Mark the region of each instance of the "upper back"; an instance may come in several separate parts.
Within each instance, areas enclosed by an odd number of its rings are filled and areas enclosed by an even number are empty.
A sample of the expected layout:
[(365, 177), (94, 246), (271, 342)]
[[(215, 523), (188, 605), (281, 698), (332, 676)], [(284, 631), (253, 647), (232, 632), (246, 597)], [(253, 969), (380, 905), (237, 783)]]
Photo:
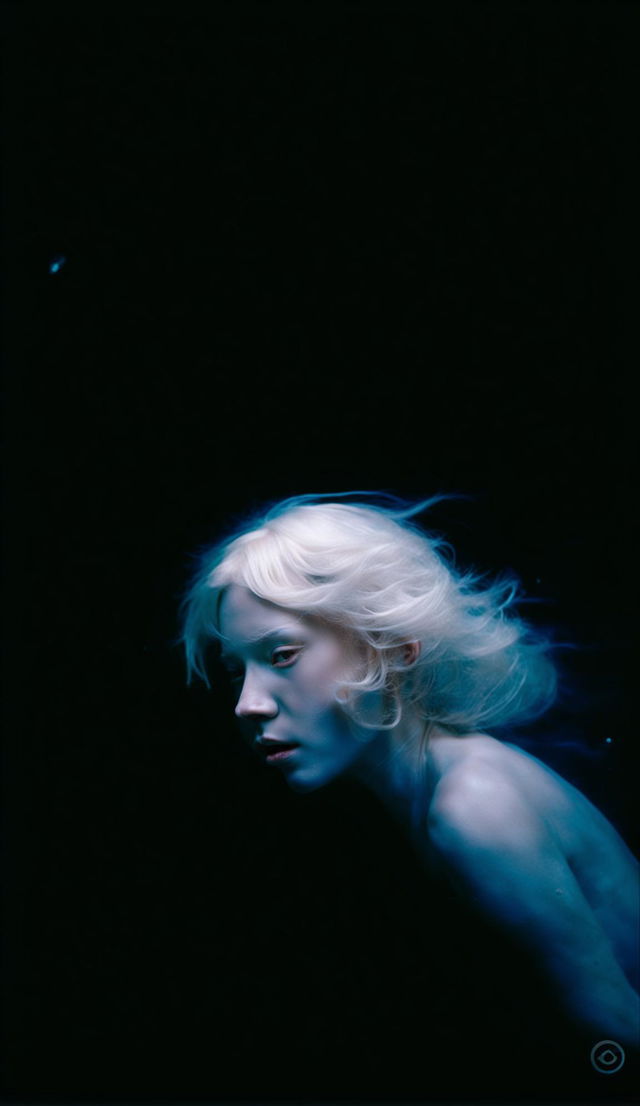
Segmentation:
[(438, 793), (455, 787), (460, 780), (489, 769), (494, 779), (506, 778), (521, 794), (523, 803), (532, 804), (553, 834), (584, 895), (609, 937), (634, 985), (638, 986), (640, 969), (639, 962), (638, 933), (640, 929), (640, 864), (614, 826), (580, 790), (534, 756), (509, 743), (481, 734), (462, 738), (448, 738), (449, 744), (440, 748), (440, 765), (442, 773), (431, 802), (438, 803)]

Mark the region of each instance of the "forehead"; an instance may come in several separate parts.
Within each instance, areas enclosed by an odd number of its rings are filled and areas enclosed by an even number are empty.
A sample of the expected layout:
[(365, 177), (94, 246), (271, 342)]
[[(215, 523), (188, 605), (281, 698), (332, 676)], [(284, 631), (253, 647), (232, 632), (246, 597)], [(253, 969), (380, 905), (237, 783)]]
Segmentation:
[(269, 635), (274, 635), (280, 632), (299, 632), (305, 625), (302, 619), (281, 607), (259, 598), (246, 588), (232, 583), (223, 591), (219, 606), (219, 626), (224, 645), (228, 642), (230, 646), (257, 642)]

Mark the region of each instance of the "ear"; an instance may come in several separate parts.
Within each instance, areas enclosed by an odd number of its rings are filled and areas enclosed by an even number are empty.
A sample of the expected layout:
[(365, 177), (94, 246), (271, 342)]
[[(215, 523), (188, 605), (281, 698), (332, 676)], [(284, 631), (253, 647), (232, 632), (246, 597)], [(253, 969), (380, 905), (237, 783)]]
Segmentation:
[(405, 644), (402, 648), (402, 654), (406, 667), (412, 667), (417, 661), (420, 655), (421, 649), (421, 645), (419, 641), (413, 641)]

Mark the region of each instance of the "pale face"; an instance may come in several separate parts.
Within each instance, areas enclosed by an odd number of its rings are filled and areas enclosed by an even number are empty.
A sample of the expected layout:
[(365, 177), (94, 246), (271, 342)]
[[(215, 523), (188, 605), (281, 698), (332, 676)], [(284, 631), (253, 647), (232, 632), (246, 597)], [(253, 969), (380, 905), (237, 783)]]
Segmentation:
[(233, 679), (237, 679), (238, 697), (235, 712), (247, 736), (260, 755), (280, 747), (266, 742), (267, 737), (294, 744), (294, 748), (268, 763), (283, 771), (289, 785), (296, 790), (314, 790), (343, 774), (362, 756), (363, 744), (358, 739), (358, 728), (347, 716), (335, 697), (349, 662), (345, 644), (337, 635), (280, 607), (260, 599), (243, 586), (231, 585), (223, 591), (219, 611), (219, 623), (222, 636), (222, 659)]

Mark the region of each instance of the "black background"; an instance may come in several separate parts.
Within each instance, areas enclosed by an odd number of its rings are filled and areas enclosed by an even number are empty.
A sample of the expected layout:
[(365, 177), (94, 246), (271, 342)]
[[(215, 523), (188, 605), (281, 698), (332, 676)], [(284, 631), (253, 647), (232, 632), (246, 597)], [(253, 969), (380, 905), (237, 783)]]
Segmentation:
[(385, 489), (409, 497), (461, 491), (472, 498), (435, 507), (431, 524), (449, 536), (465, 564), (516, 571), (536, 603), (529, 614), (581, 646), (567, 661), (575, 689), (554, 736), (583, 744), (562, 766), (638, 849), (629, 780), (637, 764), (630, 653), (635, 566), (630, 471), (635, 420), (630, 354), (631, 78), (637, 8), (613, 3), (91, 5), (5, 6), (5, 431), (4, 1094), (15, 1101), (270, 1100), (620, 1100), (630, 1096), (628, 1073), (598, 1077), (544, 996), (528, 999), (526, 970), (505, 947), (421, 877), (403, 839), (370, 797), (341, 784), (302, 798), (252, 760), (235, 735), (225, 688), (187, 690), (175, 640), (177, 604), (194, 549), (261, 504), (303, 492)]

